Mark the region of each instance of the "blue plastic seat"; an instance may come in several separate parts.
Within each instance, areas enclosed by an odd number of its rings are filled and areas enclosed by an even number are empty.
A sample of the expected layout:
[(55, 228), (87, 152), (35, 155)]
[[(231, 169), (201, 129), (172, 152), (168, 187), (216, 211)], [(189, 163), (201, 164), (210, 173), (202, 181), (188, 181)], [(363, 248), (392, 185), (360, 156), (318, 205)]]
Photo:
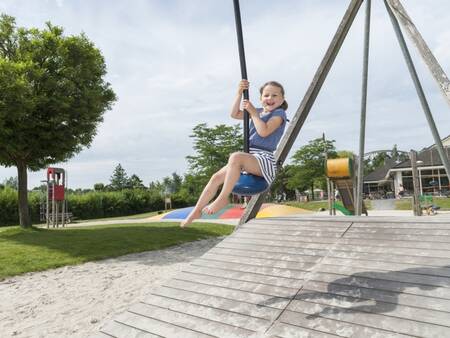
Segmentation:
[(237, 195), (244, 196), (250, 196), (258, 194), (263, 192), (269, 188), (268, 184), (266, 180), (262, 177), (253, 175), (246, 173), (241, 173), (239, 180), (236, 184), (232, 192)]

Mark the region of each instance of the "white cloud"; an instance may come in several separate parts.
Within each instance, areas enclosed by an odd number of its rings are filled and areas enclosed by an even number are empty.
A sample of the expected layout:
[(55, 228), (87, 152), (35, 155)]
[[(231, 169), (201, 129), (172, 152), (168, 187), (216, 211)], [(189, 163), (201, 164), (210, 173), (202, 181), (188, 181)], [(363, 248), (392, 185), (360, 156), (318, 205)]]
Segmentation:
[[(227, 115), (240, 75), (232, 4), (227, 2), (195, 0), (187, 1), (138, 0), (130, 2), (120, 1), (73, 1), (6, 0), (0, 3), (0, 10), (16, 17), (19, 25), (41, 28), (46, 20), (64, 27), (67, 34), (85, 33), (103, 51), (108, 69), (108, 79), (119, 98), (111, 111), (107, 112), (92, 146), (61, 166), (68, 169), (71, 187), (91, 187), (98, 182), (107, 183), (115, 166), (120, 162), (129, 174), (137, 174), (146, 183), (170, 175), (174, 170), (183, 175), (186, 169), (185, 156), (193, 153), (190, 135), (195, 125), (204, 121), (211, 126), (220, 123), (235, 124)], [(248, 71), (252, 85), (251, 99), (257, 101), (257, 86), (268, 80), (274, 79), (284, 83), (292, 117), (306, 91), (348, 4), (344, 1), (304, 1), (284, 0), (276, 2), (249, 0), (241, 3)], [(389, 21), (382, 3), (373, 1), (366, 150), (389, 148), (395, 143), (402, 149), (421, 148), (433, 142)], [(337, 148), (358, 150), (362, 55), (363, 15), (361, 10), (295, 144), (295, 148), (325, 133), (336, 141)], [(448, 23), (450, 4), (447, 0), (434, 0), (432, 6), (421, 0), (410, 0), (402, 2), (447, 73), (450, 60), (448, 43), (450, 34)], [(450, 119), (447, 107), (422, 61), (416, 63), (442, 136), (449, 134)], [(30, 174), (30, 187), (37, 185), (44, 176), (42, 172)], [(16, 175), (15, 169), (0, 168), (0, 182), (6, 177)], [(416, 61), (417, 52), (412, 50)]]

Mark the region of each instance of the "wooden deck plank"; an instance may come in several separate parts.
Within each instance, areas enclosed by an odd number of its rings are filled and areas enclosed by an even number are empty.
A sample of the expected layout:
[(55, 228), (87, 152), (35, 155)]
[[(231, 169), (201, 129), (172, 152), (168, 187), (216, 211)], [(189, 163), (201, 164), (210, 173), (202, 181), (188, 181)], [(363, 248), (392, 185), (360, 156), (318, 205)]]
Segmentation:
[[(281, 253), (314, 256), (323, 256), (329, 253), (330, 244), (319, 244), (315, 243), (299, 244), (292, 245), (291, 243), (282, 246), (282, 242), (266, 241), (261, 242), (252, 240), (250, 241), (246, 240), (243, 242), (236, 240), (225, 240), (216, 247), (234, 249), (243, 248), (258, 251), (264, 251), (269, 250), (275, 253)], [(445, 259), (439, 265), (444, 265), (446, 260), (449, 265), (450, 250), (439, 250), (416, 248), (412, 248), (375, 246), (344, 244), (339, 243), (339, 246), (333, 249), (332, 255), (339, 257), (339, 255), (363, 253), (370, 254), (384, 254), (417, 257)]]
[(238, 313), (199, 304), (191, 303), (155, 295), (151, 295), (142, 303), (148, 305), (153, 305), (158, 307), (162, 307), (175, 312), (182, 313), (209, 320), (213, 322), (219, 322), (230, 326), (237, 327), (256, 332), (262, 329), (264, 330), (270, 326), (271, 321)]
[(359, 228), (357, 227), (353, 228), (347, 233), (352, 234), (366, 234), (364, 235), (373, 234), (383, 234), (406, 235), (413, 235), (436, 236), (443, 236), (442, 241), (446, 242), (450, 242), (450, 229), (431, 229), (425, 228), (421, 229), (401, 228), (403, 229), (393, 228), (389, 228), (371, 227), (373, 228), (363, 227)]
[[(339, 247), (333, 249), (331, 254), (343, 252), (358, 252), (378, 254), (403, 255), (410, 256), (442, 258), (450, 258), (450, 250), (439, 250), (431, 249), (386, 247), (361, 245), (352, 245), (346, 244), (342, 246), (339, 242)], [(329, 249), (329, 245), (320, 245), (321, 249), (313, 248), (293, 248), (284, 246), (270, 246), (258, 244), (237, 243), (224, 240), (218, 244), (215, 248), (235, 249), (239, 249), (265, 252), (269, 251), (273, 253), (280, 253), (311, 256), (323, 256), (330, 254)]]
[(409, 282), (419, 284), (426, 286), (450, 287), (450, 278), (448, 277), (437, 276), (433, 274), (434, 270), (424, 271), (424, 269), (417, 269), (419, 273), (415, 273), (416, 269), (412, 268), (403, 270), (378, 269), (370, 269), (366, 266), (341, 266), (322, 264), (315, 270), (318, 271), (328, 273), (334, 273), (348, 275), (355, 275), (394, 281)]
[[(309, 328), (331, 334), (334, 334), (340, 337), (359, 337), (382, 338), (406, 338), (410, 336), (367, 326), (335, 320), (307, 314), (299, 312), (295, 312), (287, 310), (282, 315), (279, 320), (281, 324), (287, 324), (291, 326), (294, 331), (297, 327)], [(277, 329), (272, 331), (268, 333), (277, 332)]]
[(371, 288), (379, 290), (399, 292), (421, 296), (446, 299), (450, 300), (450, 288), (414, 283), (407, 276), (400, 281), (398, 280), (394, 281), (386, 279), (386, 272), (373, 273), (368, 277), (357, 273), (349, 275), (340, 275), (333, 273), (314, 272), (314, 273), (308, 275), (308, 279), (312, 281), (317, 281), (327, 283), (332, 283), (350, 286)]
[[(232, 237), (237, 238), (262, 239), (266, 239), (282, 241), (286, 241), (287, 243), (294, 242), (307, 242), (328, 243), (332, 242), (333, 244), (340, 236), (341, 238), (341, 233), (317, 231), (305, 231), (293, 236), (289, 235), (278, 235), (248, 232), (248, 233), (239, 231)], [(354, 235), (357, 236), (357, 234)]]
[[(336, 234), (342, 235), (345, 232), (346, 228), (328, 228), (308, 227), (292, 227), (292, 229), (286, 229), (286, 227), (282, 225), (277, 226), (273, 226), (267, 227), (265, 224), (264, 226), (254, 227), (248, 227), (240, 229), (240, 233), (270, 234), (283, 235), (291, 235), (300, 236), (306, 233), (315, 232), (319, 231), (324, 234), (329, 233), (333, 234), (333, 236)], [(448, 231), (446, 230), (438, 230), (441, 231)]]
[(309, 262), (293, 262), (289, 261), (277, 260), (258, 258), (254, 258), (242, 256), (233, 256), (211, 253), (209, 252), (202, 256), (202, 260), (210, 260), (227, 262), (232, 263), (245, 264), (255, 266), (270, 267), (286, 269), (304, 271), (309, 269), (313, 266), (316, 259), (314, 258)]
[[(411, 250), (408, 252), (396, 251), (392, 250), (388, 253), (378, 252), (383, 250), (375, 250), (375, 252), (363, 252), (364, 248), (359, 246), (357, 250), (350, 251), (334, 250), (330, 252), (321, 251), (321, 256), (308, 255), (295, 253), (296, 250), (285, 248), (280, 248), (282, 252), (270, 251), (272, 252), (244, 249), (242, 249), (237, 246), (229, 248), (217, 246), (208, 253), (236, 256), (243, 256), (251, 258), (262, 258), (280, 260), (302, 262), (314, 262), (327, 254), (331, 257), (342, 258), (368, 260), (376, 260), (386, 262), (396, 262), (410, 264), (420, 264), (426, 266), (444, 266), (450, 262), (450, 257), (431, 257), (424, 254), (423, 251), (417, 251), (415, 256), (411, 254), (415, 253)], [(314, 253), (313, 250), (308, 253)]]
[(371, 253), (351, 251), (338, 251), (336, 250), (329, 256), (337, 258), (351, 259), (364, 260), (376, 260), (380, 262), (387, 262), (409, 264), (413, 264), (425, 266), (429, 266), (440, 267), (450, 263), (450, 259), (448, 258), (429, 257), (420, 255), (415, 255), (415, 256), (400, 254), (396, 254), (388, 253), (390, 254), (378, 253)]
[(189, 291), (200, 292), (207, 295), (218, 296), (229, 299), (245, 302), (262, 306), (266, 306), (278, 309), (283, 309), (289, 301), (289, 299), (280, 297), (276, 297), (253, 293), (245, 291), (231, 289), (184, 281), (176, 280), (172, 279), (165, 284), (166, 286), (177, 289)]
[(147, 316), (143, 316), (132, 312), (127, 311), (119, 315), (115, 319), (115, 321), (130, 327), (164, 337), (175, 337), (198, 338), (210, 338), (218, 336), (208, 335), (203, 333), (188, 329), (182, 326), (174, 325), (172, 322), (172, 316), (168, 316), (162, 320), (158, 320)]
[(399, 303), (386, 302), (375, 299), (360, 297), (360, 292), (357, 288), (347, 291), (349, 295), (353, 292), (352, 296), (336, 294), (340, 291), (336, 289), (336, 293), (330, 293), (335, 290), (326, 291), (312, 283), (302, 290), (291, 304), (294, 304), (297, 300), (310, 302), (323, 305), (336, 306), (346, 309), (351, 309), (357, 311), (366, 313), (381, 314), (392, 317), (406, 319), (413, 321), (431, 324), (439, 326), (446, 326), (450, 317), (448, 312), (444, 312), (398, 304)]
[[(403, 241), (382, 241), (379, 239), (371, 239), (369, 235), (367, 238), (361, 239), (359, 238), (355, 239), (351, 239), (344, 237), (339, 239), (339, 245), (343, 247), (350, 245), (386, 248), (387, 247), (406, 248), (415, 249), (442, 250), (449, 251), (450, 247), (448, 243), (440, 242), (425, 242)], [(238, 237), (232, 236), (225, 239), (226, 242), (252, 244), (279, 247), (302, 248), (318, 249), (329, 248), (329, 245), (337, 243), (336, 239), (320, 238), (315, 238), (315, 241), (309, 238), (301, 239), (303, 240), (290, 241), (274, 240), (266, 238)]]
[(294, 218), (285, 217), (281, 218), (275, 218), (259, 219), (257, 218), (248, 223), (242, 226), (245, 227), (255, 225), (268, 225), (272, 224), (277, 225), (291, 226), (295, 227), (300, 226), (305, 226), (328, 227), (347, 228), (354, 222), (352, 221), (328, 220), (319, 220), (321, 219), (313, 220), (299, 220), (299, 218)]
[(153, 291), (151, 295), (154, 295), (201, 305), (209, 306), (215, 308), (237, 313), (257, 318), (268, 320), (273, 320), (280, 314), (280, 310), (274, 308), (258, 306), (257, 304), (252, 304), (247, 302), (243, 302), (219, 296), (205, 294), (198, 292), (188, 291), (166, 287), (160, 287)]
[(373, 260), (354, 259), (350, 259), (330, 257), (325, 257), (321, 263), (324, 264), (346, 266), (365, 267), (370, 270), (375, 269), (380, 269), (394, 271), (406, 271), (414, 269), (415, 273), (432, 274), (437, 276), (450, 277), (450, 267), (427, 267), (422, 265), (416, 264), (409, 264), (389, 262), (380, 262)]
[(291, 303), (288, 309), (295, 312), (297, 310), (302, 313), (306, 313), (313, 316), (318, 316), (345, 322), (374, 328), (417, 337), (450, 337), (450, 327), (446, 326), (438, 325), (407, 319), (391, 316), (388, 313), (384, 314), (362, 311), (362, 306), (359, 308), (337, 306), (338, 302), (332, 301), (327, 303), (309, 302), (297, 300)]
[(221, 277), (225, 276), (229, 279), (239, 280), (247, 282), (257, 282), (262, 284), (296, 289), (300, 288), (303, 283), (303, 280), (289, 278), (277, 276), (271, 276), (260, 274), (256, 274), (249, 272), (245, 272), (232, 270), (221, 267), (203, 267), (192, 264), (187, 271), (189, 272), (217, 277)]
[(423, 223), (418, 223), (400, 222), (402, 223), (394, 222), (377, 223), (369, 222), (357, 222), (352, 225), (352, 229), (369, 228), (373, 228), (378, 229), (382, 228), (395, 229), (441, 229), (446, 230), (450, 229), (450, 225), (448, 222), (436, 223), (425, 222)]
[(442, 242), (417, 242), (397, 240), (385, 241), (381, 241), (378, 239), (373, 239), (368, 236), (363, 239), (348, 238), (344, 237), (339, 240), (340, 245), (355, 245), (377, 247), (386, 247), (407, 248), (411, 248), (435, 250), (449, 250), (450, 248), (448, 243)]
[(221, 255), (232, 257), (238, 257), (259, 258), (267, 260), (282, 261), (290, 262), (307, 263), (315, 263), (324, 256), (301, 255), (294, 253), (281, 253), (270, 251), (259, 251), (246, 249), (230, 248), (216, 247), (211, 250), (207, 253)]
[(336, 283), (328, 283), (316, 281), (308, 281), (302, 290), (307, 290), (316, 291), (320, 293), (328, 293), (337, 295), (353, 297), (398, 305), (404, 305), (423, 309), (439, 311), (439, 313), (435, 313), (432, 311), (427, 311), (437, 318), (442, 314), (446, 319), (450, 318), (450, 300), (432, 297), (408, 294), (401, 292), (383, 290), (376, 288), (374, 284), (372, 288), (366, 287), (362, 287), (351, 285), (344, 285)]
[(301, 280), (304, 276), (307, 271), (293, 270), (263, 266), (254, 266), (249, 264), (235, 263), (217, 259), (215, 260), (200, 258), (195, 261), (195, 266), (206, 267), (214, 267), (219, 266), (229, 270), (238, 271), (263, 275), (274, 277), (282, 277)]
[(448, 236), (434, 235), (420, 235), (398, 234), (380, 233), (382, 232), (367, 234), (354, 232), (350, 232), (345, 235), (346, 238), (363, 239), (368, 237), (372, 240), (389, 241), (399, 241), (397, 240), (415, 242), (446, 243), (450, 243)]
[(294, 296), (298, 289), (296, 288), (291, 288), (272, 286), (267, 285), (254, 282), (249, 282), (230, 279), (222, 276), (222, 277), (205, 276), (205, 275), (191, 273), (185, 272), (180, 272), (175, 278), (176, 280), (180, 280), (222, 287), (230, 289), (234, 289), (239, 290), (271, 296), (277, 296), (290, 298)]
[(162, 286), (153, 290), (151, 295), (104, 327), (103, 334), (119, 334), (124, 337), (144, 335), (195, 337), (245, 337), (255, 335), (259, 337), (390, 337), (403, 338), (407, 336), (434, 337), (450, 337), (450, 223), (438, 222), (405, 222), (382, 220), (371, 221), (355, 217), (353, 221), (332, 219), (306, 220), (291, 218), (258, 219), (247, 223)]
[[(162, 336), (146, 332), (124, 324), (114, 321), (110, 321), (101, 329), (101, 333), (105, 334), (104, 338), (108, 337), (123, 338), (161, 338)], [(94, 338), (93, 336), (89, 338)], [(102, 337), (97, 337), (100, 338)]]
[(227, 324), (220, 321), (215, 321), (199, 317), (193, 315), (170, 310), (148, 304), (139, 303), (132, 306), (129, 311), (136, 314), (161, 321), (165, 321), (169, 319), (172, 324), (181, 327), (186, 328), (199, 333), (212, 336), (225, 337), (248, 337), (252, 335), (254, 331)]
[(267, 334), (268, 337), (304, 338), (332, 338), (341, 337), (341, 336), (320, 331), (321, 330), (311, 329), (307, 328), (288, 324), (283, 322), (280, 322), (275, 324), (275, 325)]

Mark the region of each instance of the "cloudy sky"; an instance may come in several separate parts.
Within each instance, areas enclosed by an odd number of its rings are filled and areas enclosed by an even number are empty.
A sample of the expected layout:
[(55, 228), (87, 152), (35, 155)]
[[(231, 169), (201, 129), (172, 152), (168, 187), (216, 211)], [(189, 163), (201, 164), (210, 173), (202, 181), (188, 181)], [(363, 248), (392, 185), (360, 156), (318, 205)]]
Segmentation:
[[(238, 123), (229, 117), (229, 110), (240, 76), (232, 0), (134, 0), (130, 1), (108, 0), (83, 1), (77, 0), (0, 0), (0, 12), (16, 17), (18, 26), (42, 28), (46, 21), (63, 27), (67, 35), (85, 33), (104, 54), (108, 71), (107, 79), (119, 98), (111, 111), (106, 112), (92, 145), (66, 163), (56, 165), (68, 170), (69, 186), (73, 188), (92, 188), (96, 182), (108, 183), (114, 167), (120, 162), (129, 175), (136, 174), (147, 184), (176, 172), (183, 175), (187, 168), (186, 156), (193, 154), (191, 134), (193, 126), (203, 122), (210, 125)], [(289, 105), (288, 116), (294, 114), (350, 1), (344, 0), (281, 0), (277, 1), (255, 0), (241, 0), (241, 6), (248, 72), (252, 86), (250, 95), (254, 102), (258, 103), (257, 88), (265, 81), (276, 80), (284, 84)], [(389, 149), (396, 143), (401, 150), (419, 149), (434, 143), (383, 4), (373, 0), (366, 141), (366, 150)], [(291, 153), (312, 139), (326, 133), (327, 137), (336, 140), (337, 149), (358, 151), (364, 7), (360, 11)], [(450, 74), (450, 0), (402, 0), (403, 4), (446, 73)], [(409, 45), (442, 138), (450, 134), (450, 110), (433, 79), (414, 48)], [(44, 171), (29, 174), (29, 188), (38, 185), (45, 175)], [(16, 176), (16, 169), (0, 167), (0, 182), (11, 176)]]

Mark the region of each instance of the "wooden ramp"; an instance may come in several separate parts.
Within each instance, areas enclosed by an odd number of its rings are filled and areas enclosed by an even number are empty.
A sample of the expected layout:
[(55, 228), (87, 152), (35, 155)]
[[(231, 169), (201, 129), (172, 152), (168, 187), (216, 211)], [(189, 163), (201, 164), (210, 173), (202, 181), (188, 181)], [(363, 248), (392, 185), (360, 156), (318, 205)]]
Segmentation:
[(450, 222), (425, 222), (426, 218), (409, 222), (393, 221), (359, 217), (342, 217), (331, 219), (308, 219), (291, 217), (254, 220), (244, 225), (200, 258), (192, 262), (188, 269), (157, 289), (151, 291), (149, 296), (104, 326), (96, 337), (325, 337), (450, 337)]

